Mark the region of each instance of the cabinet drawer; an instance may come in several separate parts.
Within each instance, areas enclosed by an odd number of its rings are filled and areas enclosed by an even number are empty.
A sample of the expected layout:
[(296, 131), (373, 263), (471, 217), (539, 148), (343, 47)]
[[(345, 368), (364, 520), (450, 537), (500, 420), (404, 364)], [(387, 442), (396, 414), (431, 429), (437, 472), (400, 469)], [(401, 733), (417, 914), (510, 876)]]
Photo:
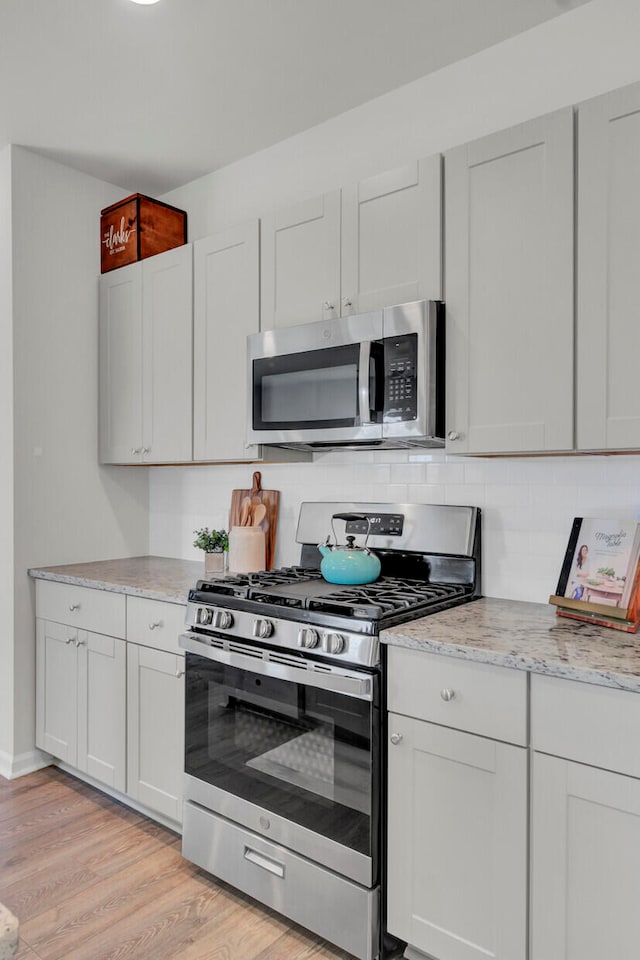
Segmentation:
[(503, 741), (520, 745), (527, 745), (527, 674), (523, 671), (455, 659), (450, 657), (397, 647), (389, 647), (388, 692), (388, 707), (391, 711)]
[(638, 733), (640, 729), (640, 694), (576, 681), (538, 675), (532, 675), (531, 691), (532, 745), (538, 751), (640, 778), (640, 754), (637, 749)]
[(70, 625), (96, 633), (121, 638), (125, 638), (125, 595), (116, 593), (47, 580), (36, 580), (36, 614), (38, 618)]
[(184, 630), (186, 605), (130, 596), (127, 599), (127, 640), (171, 653), (184, 653), (178, 644), (178, 637)]

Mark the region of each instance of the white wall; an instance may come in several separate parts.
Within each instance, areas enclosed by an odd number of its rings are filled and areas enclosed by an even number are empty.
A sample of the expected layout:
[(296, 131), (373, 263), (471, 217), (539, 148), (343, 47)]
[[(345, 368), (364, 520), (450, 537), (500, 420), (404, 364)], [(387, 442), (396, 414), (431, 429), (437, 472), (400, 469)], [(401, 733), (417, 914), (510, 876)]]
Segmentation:
[[(637, 39), (640, 34), (640, 4), (635, 0), (596, 0), (490, 49), (411, 84), (168, 194), (164, 199), (188, 211), (191, 240), (357, 179), (435, 152), (640, 79)], [(596, 457), (484, 460), (447, 457), (440, 453), (422, 459), (406, 454), (323, 454), (312, 464), (264, 467), (262, 485), (283, 491), (277, 562), (295, 561), (295, 519), (300, 499), (352, 499), (468, 503), (484, 507), (484, 592), (488, 595), (545, 602), (555, 586), (572, 516), (592, 513), (637, 517), (640, 510), (640, 457)], [(251, 466), (152, 468), (150, 550), (159, 554), (194, 557), (192, 529), (203, 524), (226, 525), (232, 488), (250, 486)]]
[(97, 419), (97, 279), (100, 269), (99, 210), (122, 196), (122, 190), (18, 147), (12, 147), (12, 208), (14, 383), (15, 436), (14, 441), (15, 482), (13, 500), (15, 587), (14, 592), (15, 709), (12, 753), (14, 765), (19, 769), (21, 756), (33, 749), (35, 701), (34, 585), (26, 573), (31, 566), (146, 554), (148, 541), (148, 479), (146, 469), (103, 467), (98, 465)]
[(12, 307), (11, 195), (11, 153), (8, 147), (0, 152), (0, 450), (4, 452), (0, 458), (0, 607), (1, 612), (0, 629), (0, 751), (0, 756), (10, 754), (13, 738), (14, 664), (13, 649), (14, 623), (12, 598), (14, 577), (13, 560), (13, 366)]

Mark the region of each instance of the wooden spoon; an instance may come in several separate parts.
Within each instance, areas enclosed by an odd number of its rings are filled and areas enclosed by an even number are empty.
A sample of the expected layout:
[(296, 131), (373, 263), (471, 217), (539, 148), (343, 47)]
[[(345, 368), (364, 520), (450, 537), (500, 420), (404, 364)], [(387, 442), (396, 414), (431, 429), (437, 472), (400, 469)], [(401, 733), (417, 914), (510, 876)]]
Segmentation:
[(252, 511), (251, 526), (259, 526), (265, 518), (267, 512), (266, 507), (263, 503), (259, 503), (253, 507)]
[(239, 514), (239, 526), (248, 526), (251, 522), (251, 515), (252, 505), (250, 497), (245, 497), (242, 501)]

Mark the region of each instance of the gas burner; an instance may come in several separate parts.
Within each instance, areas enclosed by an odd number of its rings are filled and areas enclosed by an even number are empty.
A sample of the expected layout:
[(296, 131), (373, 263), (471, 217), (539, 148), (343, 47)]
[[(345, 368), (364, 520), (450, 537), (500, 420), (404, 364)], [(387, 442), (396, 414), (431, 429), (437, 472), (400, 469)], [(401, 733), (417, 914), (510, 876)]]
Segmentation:
[(415, 611), (417, 616), (425, 609), (465, 595), (468, 591), (461, 587), (449, 584), (428, 583), (403, 579), (384, 578), (373, 583), (359, 586), (342, 587), (320, 598), (314, 598), (309, 601), (308, 608), (318, 612), (342, 612), (354, 617), (374, 619), (378, 620), (389, 614), (403, 610)]

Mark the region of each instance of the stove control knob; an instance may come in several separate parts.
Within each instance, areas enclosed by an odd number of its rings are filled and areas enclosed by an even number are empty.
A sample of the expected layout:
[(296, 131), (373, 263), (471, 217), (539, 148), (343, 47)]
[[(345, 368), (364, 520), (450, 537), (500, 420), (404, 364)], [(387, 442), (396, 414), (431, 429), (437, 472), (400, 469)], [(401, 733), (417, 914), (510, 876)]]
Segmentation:
[(203, 625), (207, 625), (211, 623), (213, 618), (213, 612), (210, 608), (204, 607), (199, 607), (196, 616), (196, 622)]
[(212, 624), (214, 628), (222, 630), (230, 628), (234, 622), (232, 614), (230, 612), (222, 610), (216, 610), (213, 616)]
[(253, 636), (260, 639), (266, 639), (272, 636), (275, 627), (271, 621), (259, 619), (254, 621), (253, 628)]
[(322, 639), (322, 648), (326, 653), (335, 654), (339, 654), (345, 649), (345, 639), (340, 633), (326, 633)]
[(304, 648), (311, 649), (317, 646), (319, 641), (318, 631), (310, 628), (301, 628), (298, 634), (298, 646)]

